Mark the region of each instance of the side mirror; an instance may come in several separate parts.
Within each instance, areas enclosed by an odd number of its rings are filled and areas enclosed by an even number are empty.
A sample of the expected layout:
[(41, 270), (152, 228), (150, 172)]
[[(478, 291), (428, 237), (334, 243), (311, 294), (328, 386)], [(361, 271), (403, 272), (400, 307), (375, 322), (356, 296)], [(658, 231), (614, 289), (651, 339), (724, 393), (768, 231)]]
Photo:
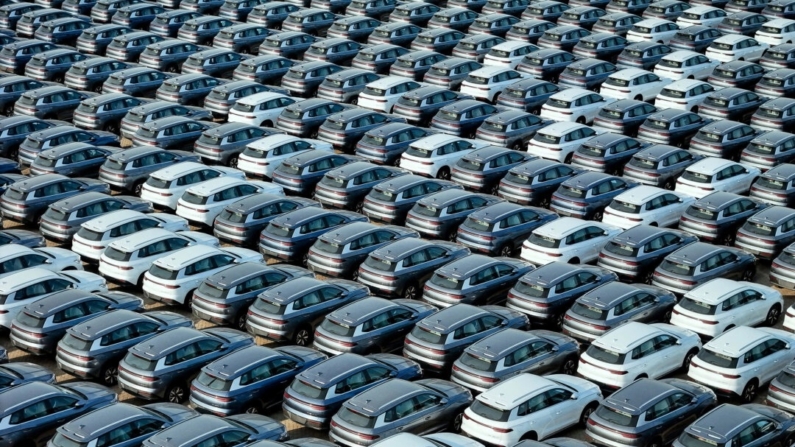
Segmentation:
[(44, 262), (44, 264), (51, 264), (54, 262), (50, 259), (45, 259)]
[(698, 398), (694, 397), (691, 399), (691, 403), (694, 404), (698, 403)]
[(390, 371), (388, 375), (390, 376), (388, 377), (397, 377), (397, 375), (398, 375), (396, 371)]
[(681, 340), (678, 340), (674, 343), (677, 345), (682, 345), (682, 344)]
[(785, 343), (785, 349), (789, 350), (790, 348), (791, 350), (791, 346), (788, 342), (786, 345)]
[(576, 393), (572, 393), (571, 397), (569, 398), (572, 400), (577, 400), (578, 398), (578, 394)]
[(553, 346), (551, 349), (552, 352), (557, 352), (559, 349), (559, 347), (557, 346)]
[(79, 401), (74, 404), (74, 408), (82, 408), (84, 406), (84, 402), (80, 401)]
[(442, 398), (439, 403), (441, 405), (446, 405), (448, 403), (448, 399), (446, 398)]

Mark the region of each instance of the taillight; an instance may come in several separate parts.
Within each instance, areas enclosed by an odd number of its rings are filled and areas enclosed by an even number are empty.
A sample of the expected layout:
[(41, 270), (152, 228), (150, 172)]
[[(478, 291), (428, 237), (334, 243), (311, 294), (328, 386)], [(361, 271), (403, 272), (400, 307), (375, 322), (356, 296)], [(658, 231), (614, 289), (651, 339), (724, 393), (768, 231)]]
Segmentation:
[(497, 433), (509, 433), (513, 431), (512, 429), (508, 428), (507, 429), (490, 426), (479, 421), (474, 420), (465, 413), (463, 414), (464, 418), (468, 420), (472, 420), (472, 421), (484, 426)]
[(414, 345), (438, 355), (442, 355), (445, 354), (445, 351), (436, 349), (433, 349), (413, 342), (408, 338), (406, 338), (404, 343), (407, 345)]

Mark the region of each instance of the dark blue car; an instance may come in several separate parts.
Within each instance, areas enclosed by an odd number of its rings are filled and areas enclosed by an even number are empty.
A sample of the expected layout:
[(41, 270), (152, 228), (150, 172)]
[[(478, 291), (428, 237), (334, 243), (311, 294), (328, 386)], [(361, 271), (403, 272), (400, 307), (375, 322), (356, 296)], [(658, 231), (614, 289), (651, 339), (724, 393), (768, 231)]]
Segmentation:
[(588, 171), (564, 181), (552, 196), (550, 209), (561, 216), (577, 217), (581, 219), (601, 221), (605, 207), (609, 205), (614, 197), (636, 186), (637, 183), (623, 179), (623, 178), (602, 173)]

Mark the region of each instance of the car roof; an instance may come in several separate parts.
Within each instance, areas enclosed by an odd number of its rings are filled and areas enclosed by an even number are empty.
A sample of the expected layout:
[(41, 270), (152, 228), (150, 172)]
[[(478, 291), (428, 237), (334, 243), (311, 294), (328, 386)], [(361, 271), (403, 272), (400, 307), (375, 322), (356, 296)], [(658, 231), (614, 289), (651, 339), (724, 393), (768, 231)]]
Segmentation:
[(537, 228), (534, 233), (554, 238), (564, 237), (584, 227), (592, 224), (591, 222), (576, 218), (565, 216), (552, 221)]
[(511, 352), (518, 345), (523, 344), (529, 341), (539, 339), (538, 335), (517, 329), (509, 328), (495, 333), (478, 341), (466, 349), (466, 351), (494, 360), (500, 359)]
[(336, 228), (335, 228), (323, 234), (320, 238), (324, 240), (330, 240), (340, 244), (346, 244), (366, 233), (382, 227), (369, 222), (353, 222)]
[(121, 402), (117, 402), (111, 405), (103, 407), (101, 411), (96, 411), (72, 420), (63, 425), (61, 429), (69, 434), (77, 437), (82, 440), (92, 439), (120, 423), (137, 418), (141, 416), (151, 416), (138, 406)]
[(239, 184), (244, 184), (248, 183), (244, 180), (237, 178), (225, 176), (221, 176), (205, 181), (193, 186), (189, 187), (186, 191), (197, 195), (205, 197)]
[(721, 158), (715, 157), (707, 157), (687, 167), (686, 170), (692, 172), (706, 174), (714, 174), (727, 167), (736, 164), (735, 162)]
[(608, 179), (615, 178), (612, 175), (604, 173), (592, 171), (586, 171), (565, 181), (563, 184), (567, 186), (586, 190)]
[(409, 82), (414, 82), (412, 79), (400, 76), (387, 76), (371, 82), (366, 86), (375, 88), (386, 89)]
[(486, 76), (490, 77), (496, 75), (506, 72), (511, 72), (515, 70), (506, 67), (494, 66), (484, 66), (481, 68), (470, 72), (470, 76)]
[(701, 54), (696, 52), (688, 50), (678, 50), (663, 56), (663, 59), (670, 61), (675, 61), (682, 62), (692, 57)]
[(400, 379), (391, 379), (378, 385), (355, 396), (343, 404), (344, 406), (353, 407), (365, 414), (376, 415), (388, 409), (393, 402), (403, 397), (412, 395), (422, 391), (427, 391), (427, 388), (415, 382), (411, 382)]
[(374, 361), (366, 357), (357, 354), (349, 353), (342, 353), (309, 368), (298, 375), (298, 379), (310, 383), (314, 383), (322, 385), (332, 384), (344, 377), (351, 371), (362, 366), (374, 364)]
[(426, 205), (431, 205), (438, 208), (446, 206), (463, 198), (473, 195), (474, 193), (460, 189), (448, 189), (439, 192), (424, 196), (417, 202)]
[(5, 275), (0, 278), (0, 293), (9, 294), (28, 283), (35, 280), (54, 279), (61, 277), (57, 273), (40, 267), (33, 267), (22, 270), (13, 272)]
[(582, 97), (587, 96), (593, 93), (592, 91), (581, 88), (574, 87), (572, 88), (566, 89), (553, 94), (551, 97), (558, 100), (562, 100), (573, 101)]
[(580, 297), (580, 301), (594, 307), (602, 309), (609, 309), (622, 300), (625, 296), (636, 293), (640, 290), (637, 286), (616, 281), (611, 281), (591, 291)]
[(705, 434), (721, 443), (727, 440), (726, 437), (749, 421), (759, 417), (759, 414), (747, 408), (740, 406), (724, 404), (716, 408), (700, 418), (689, 426), (687, 430), (700, 434)]
[(398, 260), (417, 250), (433, 244), (432, 242), (418, 238), (404, 238), (396, 241), (378, 249), (373, 252), (372, 255), (392, 261)]
[(247, 105), (257, 105), (263, 102), (274, 99), (279, 98), (288, 98), (290, 97), (281, 93), (271, 92), (266, 91), (244, 97), (238, 100), (237, 99), (237, 103)]
[(705, 196), (695, 202), (693, 206), (715, 211), (721, 210), (726, 208), (735, 202), (744, 198), (738, 194), (722, 191), (716, 191)]
[(548, 378), (531, 374), (524, 373), (514, 377), (489, 389), (477, 397), (477, 400), (489, 403), (489, 405), (502, 410), (510, 410), (530, 397), (548, 388), (558, 385)]
[(753, 222), (762, 223), (769, 225), (779, 225), (785, 221), (795, 216), (795, 211), (787, 207), (779, 206), (771, 206), (753, 215), (749, 220)]
[(448, 333), (465, 321), (469, 321), (477, 317), (490, 314), (491, 313), (481, 307), (460, 303), (444, 308), (420, 321), (416, 324), (443, 334)]
[(39, 381), (34, 381), (7, 388), (4, 390), (0, 391), (0, 414), (5, 415), (25, 406), (27, 402), (33, 399), (37, 399), (60, 392), (59, 388), (52, 384)]
[(605, 403), (612, 407), (617, 407), (626, 410), (630, 410), (636, 412), (643, 409), (650, 404), (656, 402), (656, 398), (668, 392), (679, 389), (665, 381), (649, 379), (640, 379), (620, 389), (605, 399)]
[[(593, 341), (591, 344), (604, 348), (621, 353), (626, 353), (642, 342), (653, 336), (665, 333), (653, 325), (643, 323), (635, 321), (631, 321), (617, 327)], [(601, 287), (605, 287), (615, 283), (611, 283)]]
[(582, 124), (573, 122), (556, 122), (539, 130), (539, 132), (548, 135), (561, 137), (573, 131), (582, 127), (587, 127)]
[(217, 248), (201, 244), (197, 244), (177, 250), (155, 260), (153, 264), (162, 267), (174, 270), (180, 269), (195, 261), (214, 254), (223, 253)]
[(633, 246), (639, 246), (644, 244), (648, 241), (659, 236), (661, 233), (671, 231), (667, 229), (654, 226), (640, 224), (632, 227), (619, 234), (613, 238), (613, 242), (625, 244)]
[(373, 296), (370, 296), (354, 302), (336, 310), (328, 314), (326, 318), (336, 321), (343, 322), (352, 326), (357, 326), (368, 319), (376, 313), (385, 311), (397, 307), (397, 304), (386, 299)]
[(643, 75), (651, 73), (646, 70), (634, 68), (629, 68), (618, 71), (609, 76), (614, 79), (626, 80), (630, 80)]
[(61, 210), (68, 213), (87, 205), (93, 203), (111, 198), (111, 196), (101, 192), (91, 191), (77, 194), (68, 198), (60, 200), (50, 205), (52, 208)]
[(309, 291), (317, 287), (327, 283), (313, 277), (306, 276), (293, 279), (278, 285), (262, 293), (270, 300), (283, 305), (288, 304), (305, 295)]
[(676, 262), (680, 262), (689, 265), (694, 265), (699, 263), (704, 259), (719, 250), (723, 250), (724, 248), (703, 242), (694, 242), (696, 243), (689, 244), (668, 255), (667, 259)]
[(151, 359), (156, 358), (183, 345), (193, 341), (207, 337), (206, 333), (190, 327), (179, 327), (161, 333), (143, 341), (129, 349), (129, 352), (137, 354), (145, 358)]
[(449, 277), (455, 278), (461, 280), (467, 278), (484, 267), (497, 263), (497, 260), (488, 256), (477, 254), (471, 254), (452, 261), (437, 269), (434, 273)]
[(788, 180), (795, 176), (795, 164), (784, 163), (777, 166), (767, 171), (762, 175), (766, 177), (785, 180)]
[(239, 264), (235, 264), (223, 270), (212, 275), (205, 282), (218, 285), (224, 288), (229, 288), (247, 280), (251, 277), (266, 271), (270, 271), (274, 268), (264, 264), (255, 262), (244, 262)]
[(720, 303), (726, 298), (739, 290), (746, 288), (748, 283), (744, 282), (736, 281), (724, 278), (716, 278), (698, 286), (686, 294), (687, 298), (713, 305)]
[(235, 378), (244, 372), (251, 366), (272, 358), (283, 356), (281, 352), (268, 347), (256, 345), (251, 345), (236, 350), (229, 354), (207, 365), (203, 369), (213, 375), (220, 376), (227, 378)]
[(120, 248), (128, 252), (135, 250), (153, 241), (157, 241), (165, 237), (176, 237), (177, 235), (170, 231), (160, 228), (153, 228), (133, 233), (121, 239), (111, 242), (111, 245), (115, 247)]
[(668, 193), (668, 191), (662, 188), (645, 185), (640, 185), (618, 195), (615, 199), (636, 205), (641, 205), (658, 196)]
[(680, 79), (668, 85), (664, 88), (676, 91), (688, 91), (697, 86), (705, 84), (709, 85), (707, 82), (693, 79)]

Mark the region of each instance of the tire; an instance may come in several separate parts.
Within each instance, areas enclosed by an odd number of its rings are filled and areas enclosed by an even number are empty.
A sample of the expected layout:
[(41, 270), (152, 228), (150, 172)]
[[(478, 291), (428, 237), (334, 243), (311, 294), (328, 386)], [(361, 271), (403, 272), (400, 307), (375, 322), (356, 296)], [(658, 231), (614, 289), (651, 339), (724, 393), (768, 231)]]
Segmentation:
[(675, 180), (673, 179), (669, 179), (663, 184), (663, 188), (667, 190), (674, 190), (675, 186)]
[(576, 375), (578, 364), (578, 359), (575, 357), (568, 357), (561, 366), (559, 373), (572, 376)]
[(171, 73), (179, 73), (179, 67), (176, 65), (171, 65), (167, 67), (165, 71)]
[(255, 403), (249, 403), (245, 408), (243, 412), (243, 413), (248, 414), (260, 414), (261, 410), (259, 405)]
[(137, 181), (133, 186), (132, 191), (134, 195), (140, 197), (142, 193), (142, 189), (144, 182), (142, 181)]
[(442, 167), (437, 173), (436, 178), (444, 180), (450, 180), (451, 176), (450, 168), (446, 167)]
[(350, 277), (352, 281), (358, 281), (359, 277), (359, 273), (358, 269), (356, 269), (351, 273)]
[(272, 121), (268, 120), (266, 120), (262, 122), (261, 127), (274, 127)]
[(670, 323), (672, 316), (672, 309), (670, 309), (663, 315), (662, 322), (665, 323)]
[(565, 317), (565, 311), (553, 316), (552, 321), (552, 323), (551, 323), (554, 329), (559, 332), (562, 330), (563, 325)]
[(59, 83), (63, 83), (64, 79), (63, 75), (57, 75), (53, 78), (53, 82)]
[(730, 231), (720, 239), (720, 243), (723, 245), (728, 246), (733, 246), (736, 238), (736, 234), (734, 231)]
[(497, 104), (500, 96), (500, 92), (498, 92), (494, 97), (492, 101), (492, 104)]
[(643, 101), (643, 96), (641, 95), (636, 95), (634, 99), (634, 100), (639, 101)]
[(13, 116), (14, 114), (14, 103), (10, 103), (9, 105), (8, 103), (4, 109), (4, 114), (8, 117)]
[(779, 304), (774, 304), (770, 309), (766, 317), (765, 321), (765, 325), (769, 327), (774, 327), (777, 323), (780, 317), (781, 312), (781, 308)]
[(113, 386), (118, 383), (118, 363), (114, 364), (107, 364), (102, 367), (99, 378), (101, 383), (107, 386)]
[(520, 441), (536, 441), (537, 439), (537, 434), (534, 432), (526, 432), (520, 439)]
[(403, 292), (403, 298), (412, 300), (416, 300), (420, 298), (421, 294), (421, 289), (418, 283), (413, 283), (406, 286)]
[(295, 332), (292, 340), (294, 345), (307, 347), (311, 346), (313, 339), (313, 331), (311, 326), (306, 325), (298, 328)]
[(165, 401), (173, 403), (181, 404), (186, 401), (188, 395), (188, 391), (184, 383), (177, 383), (168, 387), (165, 393)]
[(360, 214), (363, 214), (363, 210), (364, 202), (362, 201), (360, 201), (356, 203), (354, 207), (354, 211)]
[(593, 216), (593, 220), (601, 222), (603, 219), (603, 211), (599, 210), (600, 211), (595, 212)]
[(649, 377), (645, 374), (641, 374), (635, 378), (636, 381), (642, 379), (647, 378)]
[(300, 261), (300, 265), (305, 268), (308, 266), (308, 252), (302, 255)]
[(757, 395), (758, 391), (758, 383), (757, 379), (752, 379), (747, 383), (742, 392), (740, 396), (740, 400), (744, 403), (752, 403), (755, 399)]
[(519, 151), (522, 149), (523, 145), (521, 141), (516, 141), (511, 147), (511, 149)]
[(230, 158), (228, 161), (228, 166), (231, 168), (237, 168), (239, 161), (239, 157), (235, 155), (235, 156), (230, 157)]
[(577, 257), (573, 257), (575, 258), (570, 259), (568, 263), (571, 264), (580, 264), (580, 259)]
[(356, 97), (354, 97), (350, 102), (351, 105), (358, 105), (358, 98)]
[(570, 153), (565, 157), (564, 162), (566, 164), (571, 164), (573, 157), (573, 153)]
[(194, 295), (196, 289), (192, 289), (194, 290), (189, 291), (185, 298), (184, 305), (184, 307), (191, 311), (192, 313), (192, 303)]
[(585, 124), (586, 122), (585, 118), (584, 117), (580, 117), (575, 121), (580, 124)]
[(693, 113), (697, 113), (698, 111), (698, 106), (693, 106), (690, 111)]
[(504, 245), (506, 246), (501, 247), (499, 251), (499, 256), (508, 257), (512, 256), (514, 250), (513, 249), (510, 245)]
[(683, 360), (682, 369), (681, 367), (682, 372), (687, 373), (689, 370), (690, 364), (693, 358), (697, 355), (698, 351), (698, 349), (691, 349), (686, 355)]
[(639, 276), (640, 283), (651, 285), (653, 278), (653, 270), (650, 270), (646, 272)]
[(114, 122), (110, 122), (106, 124), (105, 125), (103, 129), (103, 130), (109, 132), (113, 133), (118, 134), (118, 125)]
[(579, 420), (581, 427), (585, 427), (590, 416), (595, 410), (598, 404), (592, 403), (585, 408), (582, 413)]
[(752, 282), (756, 274), (756, 270), (755, 267), (750, 267), (743, 272), (741, 279), (743, 281), (750, 281)]
[(662, 447), (662, 442), (661, 444), (660, 440), (655, 438), (656, 439), (650, 440), (652, 441), (648, 443), (646, 447)]
[(450, 426), (450, 430), (454, 433), (460, 433), (463, 419), (463, 413), (458, 413), (453, 419)]
[(247, 313), (247, 309), (242, 309), (239, 313), (235, 318), (234, 327), (242, 332), (246, 332)]
[(544, 208), (549, 209), (549, 208), (551, 204), (551, 196), (545, 196), (544, 198), (540, 199), (539, 204), (540, 207)]

